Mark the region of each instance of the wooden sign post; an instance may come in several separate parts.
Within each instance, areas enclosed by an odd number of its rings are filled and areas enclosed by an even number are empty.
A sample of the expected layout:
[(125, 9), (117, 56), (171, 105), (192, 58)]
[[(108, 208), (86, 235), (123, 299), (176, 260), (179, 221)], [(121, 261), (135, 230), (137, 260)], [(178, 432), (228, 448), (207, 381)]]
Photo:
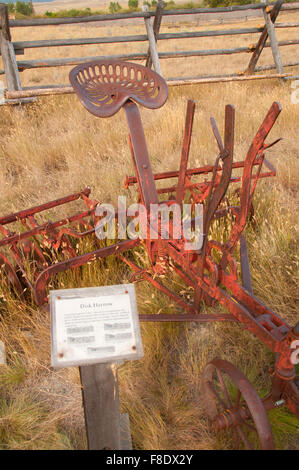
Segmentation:
[(50, 291), (51, 332), (52, 352), (52, 364), (54, 368), (79, 366), (82, 387), (82, 391), (88, 446), (89, 450), (111, 450), (130, 449), (130, 441), (128, 415), (120, 415), (119, 408), (117, 365), (125, 360), (140, 359), (143, 355), (134, 284), (122, 284), (122, 285)]
[(117, 369), (114, 364), (108, 363), (102, 363), (98, 364), (79, 367), (81, 379), (84, 409), (88, 444), (89, 450), (109, 449), (121, 449), (120, 430), (119, 395), (118, 390)]

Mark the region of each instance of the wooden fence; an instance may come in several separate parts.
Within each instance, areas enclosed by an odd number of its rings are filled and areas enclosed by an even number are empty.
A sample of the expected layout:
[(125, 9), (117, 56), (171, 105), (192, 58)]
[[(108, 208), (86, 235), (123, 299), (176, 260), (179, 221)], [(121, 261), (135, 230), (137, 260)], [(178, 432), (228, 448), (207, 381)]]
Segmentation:
[[(299, 10), (299, 4), (283, 4), (283, 0), (278, 0), (273, 4), (262, 3), (218, 8), (205, 8), (181, 10), (164, 10), (163, 0), (159, 0), (155, 12), (149, 11), (147, 6), (143, 7), (142, 12), (136, 12), (121, 14), (66, 18), (50, 18), (18, 20), (9, 20), (8, 16), (7, 5), (0, 3), (0, 48), (4, 70), (0, 70), (0, 75), (5, 74), (7, 86), (3, 104), (11, 104), (29, 101), (35, 96), (72, 93), (74, 89), (67, 85), (54, 84), (49, 86), (29, 87), (22, 88), (20, 74), (23, 70), (48, 67), (57, 67), (74, 65), (91, 60), (104, 59), (114, 59), (134, 61), (145, 61), (145, 65), (152, 67), (161, 75), (160, 60), (164, 59), (219, 55), (219, 56), (248, 52), (251, 56), (246, 71), (224, 75), (209, 75), (179, 79), (166, 78), (168, 85), (175, 85), (225, 81), (235, 81), (276, 78), (288, 79), (297, 77), (285, 72), (286, 67), (299, 65), (299, 61), (283, 64), (279, 53), (282, 46), (299, 45), (299, 38), (278, 42), (275, 29), (280, 28), (294, 28), (299, 27), (299, 23), (275, 23), (280, 11), (290, 11)], [(20, 27), (39, 27), (51, 25), (65, 25), (79, 23), (112, 21), (141, 18), (145, 21), (146, 34), (114, 37), (107, 37), (71, 39), (51, 39), (31, 41), (22, 41), (12, 42), (10, 29)], [(168, 16), (218, 13), (242, 12), (248, 10), (262, 10), (265, 22), (263, 27), (171, 33), (159, 33), (162, 18)], [(139, 42), (149, 41), (148, 53), (137, 53), (108, 56), (62, 58), (38, 60), (17, 60), (15, 56), (24, 54), (25, 49), (97, 44)], [(242, 35), (260, 32), (259, 41), (246, 47), (239, 47), (228, 49), (191, 50), (170, 52), (158, 52), (158, 41), (173, 39)], [(258, 60), (263, 49), (268, 47), (272, 49), (274, 64), (269, 66), (257, 67)], [(275, 69), (275, 73), (259, 74), (253, 73)]]

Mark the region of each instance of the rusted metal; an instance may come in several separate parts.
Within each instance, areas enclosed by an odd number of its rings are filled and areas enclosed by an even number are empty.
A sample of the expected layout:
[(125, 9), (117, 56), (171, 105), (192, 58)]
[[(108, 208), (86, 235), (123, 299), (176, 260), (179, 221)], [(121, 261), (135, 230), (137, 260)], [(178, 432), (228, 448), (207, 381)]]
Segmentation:
[(253, 294), (253, 290), (251, 280), (249, 261), (248, 254), (247, 246), (247, 242), (245, 236), (242, 234), (240, 237), (240, 259), (241, 263), (242, 283), (243, 287), (251, 294)]
[[(203, 247), (191, 256), (183, 250), (181, 241), (172, 239), (168, 241), (161, 240), (157, 242), (145, 241), (145, 245), (153, 264), (152, 273), (136, 265), (121, 255), (121, 259), (130, 266), (139, 277), (151, 283), (167, 295), (186, 311), (185, 321), (192, 321), (196, 315), (200, 322), (206, 316), (199, 313), (201, 298), (210, 303), (217, 301), (226, 307), (234, 318), (255, 334), (274, 352), (278, 353), (275, 368), (271, 401), (278, 403), (284, 392), (288, 391), (286, 403), (289, 408), (295, 410), (298, 399), (298, 389), (295, 380), (294, 366), (290, 359), (290, 340), (294, 334), (292, 328), (277, 315), (253, 296), (246, 241), (243, 233), (248, 216), (253, 214), (253, 196), (258, 180), (270, 176), (275, 176), (276, 170), (265, 158), (265, 150), (279, 141), (266, 145), (265, 140), (273, 126), (281, 110), (279, 103), (274, 102), (254, 138), (244, 161), (233, 163), (234, 123), (234, 109), (231, 105), (226, 106), (224, 144), (215, 121), (211, 119), (212, 130), (219, 149), (219, 154), (214, 165), (195, 169), (188, 169), (188, 160), (195, 107), (194, 101), (188, 102), (180, 168), (178, 172), (151, 173), (147, 150), (139, 114), (133, 101), (140, 103), (137, 95), (128, 94), (124, 108), (126, 112), (130, 130), (130, 141), (136, 177), (127, 177), (125, 187), (138, 183), (138, 200), (144, 202), (147, 208), (152, 203), (157, 203), (159, 194), (175, 193), (175, 202), (182, 203), (187, 190), (191, 193), (192, 201), (204, 203)], [(156, 256), (161, 254), (167, 270), (167, 259), (172, 262), (175, 270), (186, 283), (194, 289), (193, 303), (187, 302), (152, 276), (156, 272), (155, 263)], [(263, 406), (256, 393), (247, 383), (246, 392), (251, 407), (250, 411), (258, 425), (258, 432), (262, 448), (273, 448), (273, 440)], [(235, 221), (229, 238), (224, 245), (208, 238), (209, 229), (213, 219), (224, 216), (230, 212), (234, 215)], [(241, 182), (239, 206), (220, 207), (225, 196), (230, 182)], [(231, 253), (239, 241), (243, 288), (238, 281), (236, 265)], [(156, 190), (155, 180), (178, 178), (177, 185)], [(144, 321), (174, 321), (174, 315), (142, 315)], [(212, 174), (211, 180), (197, 183), (192, 182), (193, 176)], [(232, 371), (232, 366), (226, 366), (227, 371), (234, 377), (240, 389), (240, 372)], [(233, 168), (243, 168), (243, 176), (232, 177)], [(216, 263), (212, 256), (213, 249), (221, 253), (221, 261)], [(225, 319), (215, 315), (207, 321)], [(160, 99), (159, 103), (165, 100), (165, 95), (162, 91)], [(245, 415), (240, 412), (238, 419), (246, 419)], [(264, 164), (268, 171), (261, 171)], [(83, 91), (78, 92), (81, 101)], [(178, 320), (185, 315), (176, 315)], [(255, 166), (256, 172), (252, 173)]]
[(246, 377), (234, 366), (226, 360), (215, 359), (206, 366), (203, 372), (203, 394), (206, 411), (211, 420), (218, 431), (223, 430), (232, 431), (232, 436), (234, 443), (236, 449), (243, 448), (251, 450), (257, 447), (257, 435), (259, 441), (260, 449), (265, 450), (270, 450), (274, 449), (274, 442), (271, 429), (264, 406), (257, 393)]
[[(3, 271), (8, 281), (20, 297), (24, 298), (24, 286), (32, 290), (35, 302), (41, 306), (46, 304), (48, 284), (52, 277), (61, 272), (113, 254), (132, 270), (132, 282), (145, 280), (174, 301), (180, 311), (176, 313), (141, 314), (140, 321), (235, 321), (258, 337), (276, 356), (271, 391), (262, 403), (253, 388), (233, 366), (213, 360), (203, 376), (208, 395), (212, 380), (211, 370), (217, 369), (218, 379), (223, 371), (232, 379), (237, 388), (237, 403), (214, 416), (214, 426), (233, 430), (233, 437), (236, 445), (242, 441), (246, 448), (251, 446), (242, 433), (241, 425), (253, 419), (261, 448), (272, 448), (273, 442), (264, 410), (283, 403), (294, 413), (298, 415), (299, 390), (292, 357), (291, 343), (299, 336), (297, 331), (253, 295), (246, 240), (243, 232), (249, 217), (253, 217), (253, 196), (259, 179), (276, 176), (276, 169), (265, 157), (266, 150), (280, 139), (266, 145), (265, 141), (281, 111), (279, 103), (273, 103), (251, 144), (244, 161), (233, 162), (235, 109), (231, 104), (225, 107), (224, 138), (222, 138), (215, 120), (211, 118), (212, 132), (219, 150), (214, 165), (188, 169), (188, 162), (195, 108), (195, 103), (190, 100), (187, 105), (186, 121), (179, 170), (153, 174), (141, 119), (137, 104), (153, 109), (161, 107), (167, 99), (167, 86), (163, 78), (147, 68), (135, 64), (106, 60), (78, 65), (70, 72), (70, 79), (75, 91), (85, 108), (98, 117), (113, 116), (119, 109), (124, 108), (129, 129), (129, 142), (136, 175), (125, 178), (125, 186), (137, 185), (137, 198), (145, 207), (147, 224), (146, 237), (123, 241), (80, 255), (74, 249), (74, 240), (94, 235), (98, 219), (95, 215), (96, 201), (91, 200), (89, 188), (72, 195), (0, 218), (1, 246), (9, 249), (13, 261), (4, 254), (0, 254)], [(161, 206), (159, 194), (169, 195), (164, 204), (171, 208), (174, 204), (181, 206), (186, 199), (193, 204), (203, 203), (203, 241), (201, 247), (194, 250), (186, 250), (183, 229), (174, 219), (169, 221), (169, 238), (162, 238), (161, 220), (155, 227), (150, 217), (150, 207), (154, 204)], [(53, 222), (37, 222), (40, 212), (81, 199), (85, 202), (86, 210)], [(229, 214), (231, 221), (231, 232), (225, 243), (211, 239), (211, 223)], [(151, 266), (136, 265), (126, 253), (142, 243), (149, 257)], [(193, 293), (193, 297), (181, 295), (170, 287), (171, 271), (176, 273)], [(213, 306), (217, 301), (226, 308), (228, 313), (205, 314), (200, 312), (202, 301)], [(239, 242), (242, 279), (240, 283), (233, 250)], [(235, 197), (239, 197), (239, 203), (231, 204), (228, 195), (229, 184), (236, 185)], [(25, 231), (12, 232), (7, 225), (20, 222), (26, 227)], [(167, 181), (172, 178), (178, 182), (157, 190), (156, 181)], [(50, 260), (53, 250), (65, 259)], [(245, 401), (244, 407), (239, 404), (241, 394)], [(34, 260), (28, 273), (28, 259)], [(233, 170), (241, 170), (242, 174), (233, 175)], [(173, 237), (175, 232), (182, 236)]]
[[(212, 177), (211, 183), (207, 197), (203, 223), (203, 231), (204, 241), (201, 255), (198, 259), (198, 274), (200, 278), (203, 278), (204, 268), (207, 261), (206, 253), (208, 240), (207, 236), (211, 222), (214, 216), (216, 211), (225, 195), (230, 181), (232, 169), (234, 142), (234, 129), (235, 111), (233, 106), (227, 104), (225, 112), (225, 144), (223, 145), (218, 129), (214, 120), (212, 120), (212, 127), (220, 152), (216, 160)], [(202, 289), (199, 285), (195, 290), (194, 301), (198, 307), (201, 300)], [(215, 188), (216, 177), (220, 159), (221, 159), (223, 163), (221, 177), (219, 183)]]
[[(4, 254), (0, 253), (2, 272), (7, 275), (7, 280), (14, 289), (20, 298), (24, 299), (24, 294), (28, 289), (32, 291), (38, 305), (48, 300), (45, 291), (42, 296), (37, 294), (38, 279), (45, 276), (51, 266), (60, 266), (57, 259), (53, 254), (62, 254), (68, 258), (76, 257), (76, 250), (72, 247), (71, 239), (79, 239), (94, 233), (95, 227), (95, 218), (94, 214), (97, 203), (89, 198), (91, 188), (86, 188), (80, 192), (24, 210), (0, 218), (0, 232), (4, 236), (0, 241), (0, 247), (7, 247), (16, 266), (14, 268), (12, 262)], [(47, 212), (46, 222), (41, 223), (36, 220), (41, 217), (45, 211), (82, 199), (87, 209), (51, 223)], [(30, 261), (30, 271), (28, 271), (28, 261)], [(20, 225), (26, 228), (21, 232)], [(13, 225), (13, 232), (10, 226)]]
[[(190, 178), (193, 176), (207, 175), (213, 171), (214, 166), (210, 165), (206, 165), (206, 166), (198, 168), (186, 169), (186, 177)], [(263, 160), (264, 165), (270, 170), (259, 175), (259, 179), (274, 176), (276, 176), (276, 170), (274, 166), (265, 158)], [(179, 176), (179, 171), (168, 171), (170, 172), (156, 173), (154, 175), (154, 179), (158, 180), (176, 178)], [(127, 176), (125, 180), (124, 185), (126, 189), (131, 186), (137, 183), (137, 179), (136, 176)], [(232, 166), (233, 171), (235, 169), (244, 168), (245, 161), (240, 161), (238, 162), (234, 162)], [(236, 183), (241, 181), (241, 177), (232, 177), (229, 183)], [(253, 162), (253, 167), (262, 163), (262, 158), (258, 158)], [(200, 188), (204, 187), (209, 186), (209, 183), (202, 184), (198, 183), (193, 186)], [(172, 193), (176, 190), (176, 186), (172, 188), (166, 188), (166, 192)], [(221, 172), (222, 168), (218, 167), (216, 172)], [(187, 189), (189, 187), (186, 185)]]
[(124, 104), (132, 98), (136, 102), (148, 108), (153, 109), (161, 107), (166, 101), (168, 92), (166, 83), (164, 79), (149, 69), (139, 65), (126, 62), (104, 60), (85, 63), (74, 68), (70, 73), (70, 81), (74, 89), (82, 103), (91, 113), (99, 117), (106, 117), (111, 116), (117, 112)]
[(141, 196), (141, 202), (145, 205), (146, 209), (150, 209), (150, 204), (158, 204), (159, 200), (155, 184), (149, 156), (147, 148), (139, 111), (135, 103), (131, 102), (127, 102), (124, 107), (130, 132), (130, 137), (132, 144), (132, 149), (134, 156), (135, 165), (139, 189)]
[(185, 125), (185, 129), (184, 133), (182, 149), (180, 166), (178, 179), (178, 183), (176, 191), (176, 200), (180, 205), (183, 201), (185, 192), (186, 180), (186, 174), (191, 141), (192, 129), (195, 110), (195, 102), (189, 99), (187, 107), (187, 111)]

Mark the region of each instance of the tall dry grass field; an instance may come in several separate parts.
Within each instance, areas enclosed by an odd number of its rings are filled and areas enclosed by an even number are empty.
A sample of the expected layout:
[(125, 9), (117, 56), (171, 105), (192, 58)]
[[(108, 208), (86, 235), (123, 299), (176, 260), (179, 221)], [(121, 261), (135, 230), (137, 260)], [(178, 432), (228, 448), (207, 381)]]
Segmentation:
[[(225, 104), (230, 103), (236, 106), (235, 160), (243, 159), (254, 135), (273, 101), (278, 99), (283, 109), (268, 141), (283, 136), (283, 141), (268, 151), (268, 157), (277, 168), (277, 177), (259, 181), (255, 196), (257, 230), (249, 226), (246, 232), (255, 295), (293, 325), (298, 319), (299, 240), (298, 207), (299, 170), (298, 131), (299, 105), (291, 103), (291, 82), (263, 81), (179, 87), (170, 87), (168, 102), (158, 111), (141, 110), (150, 155), (154, 172), (178, 169), (187, 99), (194, 99), (197, 105), (190, 159), (190, 167), (214, 162), (218, 152), (209, 124), (209, 117), (213, 115), (222, 131)], [(216, 356), (229, 360), (243, 371), (263, 397), (270, 389), (268, 369), (274, 364), (274, 355), (250, 333), (234, 324), (141, 324), (144, 355), (143, 360), (123, 364), (119, 369), (121, 411), (130, 415), (134, 449), (230, 449), (233, 443), (226, 434), (217, 436), (211, 432), (204, 412), (200, 387), (201, 373), (206, 363)], [(127, 137), (128, 131), (122, 110), (113, 118), (100, 120), (83, 109), (75, 95), (42, 98), (23, 109), (1, 108), (0, 121), (1, 128), (0, 147), (0, 211), (3, 215), (78, 191), (88, 185), (92, 188), (92, 196), (99, 201), (116, 204), (118, 195), (127, 195), (130, 201), (136, 201), (134, 190), (125, 191), (123, 182), (127, 174), (134, 174)], [(0, 284), (1, 300), (0, 338), (6, 345), (7, 364), (0, 367), (0, 449), (85, 449), (86, 445), (80, 383), (76, 367), (54, 371), (50, 365), (50, 318), (32, 303), (23, 304), (8, 290), (4, 278)], [(113, 284), (130, 281), (130, 273), (113, 257), (60, 276), (58, 285), (65, 288)], [(187, 76), (244, 70), (250, 58), (246, 55), (217, 58), (195, 58), (161, 62), (164, 76)], [(145, 28), (141, 26), (103, 27), (93, 25), (18, 29), (13, 30), (13, 40), (45, 38), (98, 36), (143, 33)], [(134, 44), (51, 49), (26, 51), (26, 58), (98, 55), (147, 50), (146, 44)], [(298, 447), (297, 421), (283, 408), (269, 412), (277, 449), (293, 449)], [(136, 284), (140, 313), (175, 312), (177, 308), (162, 294), (146, 284)], [(204, 39), (159, 44), (160, 50), (213, 48), (247, 44), (257, 39), (244, 37), (238, 38)], [(25, 71), (22, 75), (22, 85), (43, 85), (53, 83), (67, 83), (68, 68)], [(298, 47), (282, 48), (283, 60), (289, 62), (298, 57)], [(280, 39), (296, 37), (294, 29), (277, 31)], [(182, 282), (174, 278), (175, 290), (189, 294)], [(136, 253), (136, 261), (148, 263), (146, 255), (140, 248)], [(90, 250), (96, 241), (92, 239), (80, 245), (79, 250)], [(180, 24), (175, 26), (179, 31), (195, 29), (195, 25)], [(268, 50), (263, 53), (261, 64), (271, 63), (271, 56)], [(214, 227), (214, 235), (221, 239), (223, 229)], [(219, 305), (211, 309), (203, 306), (203, 311), (222, 311)], [(174, 24), (161, 27), (163, 32), (173, 30)], [(53, 219), (64, 211), (63, 207), (54, 212)], [(245, 24), (257, 24), (258, 19)], [(284, 21), (291, 20), (284, 14)]]

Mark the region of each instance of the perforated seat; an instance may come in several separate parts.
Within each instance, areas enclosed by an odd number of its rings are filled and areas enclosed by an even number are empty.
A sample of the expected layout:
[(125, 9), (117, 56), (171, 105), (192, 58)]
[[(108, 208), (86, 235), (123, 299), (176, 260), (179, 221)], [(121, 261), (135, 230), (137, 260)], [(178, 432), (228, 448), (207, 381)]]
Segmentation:
[(106, 117), (114, 115), (124, 104), (127, 100), (132, 100), (148, 108), (153, 109), (161, 107), (167, 99), (168, 95), (168, 88), (164, 79), (155, 72), (143, 66), (127, 62), (106, 60), (100, 60), (81, 64), (72, 69), (69, 76), (70, 81), (82, 104), (93, 114), (99, 117)]

